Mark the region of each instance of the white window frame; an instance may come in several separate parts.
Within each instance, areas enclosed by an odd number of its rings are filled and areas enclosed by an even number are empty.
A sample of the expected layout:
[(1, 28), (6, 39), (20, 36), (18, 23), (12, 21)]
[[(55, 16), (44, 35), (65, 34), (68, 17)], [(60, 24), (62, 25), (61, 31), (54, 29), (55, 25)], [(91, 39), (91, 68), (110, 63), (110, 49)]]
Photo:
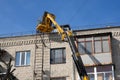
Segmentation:
[[(114, 67), (115, 66), (111, 65), (112, 71), (99, 72), (97, 72), (97, 67), (94, 67), (94, 72), (86, 73), (89, 74), (94, 74), (94, 80), (99, 80), (97, 78), (97, 74), (103, 73), (105, 77), (106, 72), (107, 73), (112, 73), (112, 80), (115, 80), (114, 71)], [(80, 80), (80, 78), (78, 74), (78, 79), (76, 80)], [(107, 80), (105, 78), (104, 76), (104, 80)], [(104, 66), (103, 65), (103, 67), (104, 67)]]
[[(15, 66), (23, 66), (27, 66), (31, 64), (29, 63), (30, 64), (26, 64), (27, 62), (27, 56), (28, 52), (29, 52), (30, 55), (30, 51), (23, 51), (18, 51), (20, 55), (19, 59), (20, 57), (19, 62), (19, 64), (17, 65), (15, 63)], [(22, 59), (21, 61), (22, 57), (21, 59), (23, 52), (25, 54), (24, 58), (25, 58), (24, 60), (24, 64), (22, 65)], [(17, 56), (17, 51), (16, 54)]]

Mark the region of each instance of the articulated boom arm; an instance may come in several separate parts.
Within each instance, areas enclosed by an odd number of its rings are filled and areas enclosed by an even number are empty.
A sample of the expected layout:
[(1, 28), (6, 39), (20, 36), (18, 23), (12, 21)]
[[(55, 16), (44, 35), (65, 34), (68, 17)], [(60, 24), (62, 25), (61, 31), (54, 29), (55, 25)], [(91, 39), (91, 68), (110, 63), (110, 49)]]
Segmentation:
[[(55, 20), (55, 16), (54, 15), (47, 12), (45, 12), (43, 18), (42, 22), (39, 24), (38, 23), (37, 30), (38, 30), (45, 33), (49, 33), (53, 31), (54, 27), (53, 29), (52, 24), (53, 23), (56, 28), (58, 32), (61, 36), (61, 40), (64, 40), (66, 36), (66, 34), (64, 30), (59, 26)], [(72, 34), (72, 32), (71, 31), (67, 31), (67, 33), (70, 37)]]
[(76, 41), (75, 37), (74, 37), (72, 32), (70, 31), (65, 31), (59, 26), (55, 20), (55, 16), (53, 14), (46, 12), (45, 11), (42, 22), (39, 24), (38, 23), (37, 30), (45, 33), (49, 33), (52, 32), (53, 28), (54, 29), (52, 26), (53, 23), (56, 28), (58, 32), (61, 36), (61, 38), (63, 41), (66, 37), (67, 39), (69, 44), (72, 52), (72, 57), (77, 69), (79, 75), (81, 79), (82, 80), (89, 80), (88, 76), (83, 63), (79, 52), (75, 42)]

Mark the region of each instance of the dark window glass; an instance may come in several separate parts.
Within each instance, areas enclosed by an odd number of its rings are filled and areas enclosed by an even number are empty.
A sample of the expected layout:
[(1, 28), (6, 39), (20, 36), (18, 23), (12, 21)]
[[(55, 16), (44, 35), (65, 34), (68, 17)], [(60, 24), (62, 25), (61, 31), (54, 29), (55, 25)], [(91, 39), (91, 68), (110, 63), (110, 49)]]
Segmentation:
[(62, 51), (63, 56), (62, 54), (62, 59), (63, 57), (62, 61), (65, 62), (66, 62), (66, 53), (64, 48)]
[(55, 63), (55, 50), (51, 50), (50, 55), (50, 61), (51, 65), (53, 63)]
[(86, 52), (87, 54), (91, 54), (92, 52), (92, 42), (86, 42)]
[(78, 45), (78, 49), (80, 54), (84, 54), (85, 52), (85, 43), (83, 42), (79, 42)]

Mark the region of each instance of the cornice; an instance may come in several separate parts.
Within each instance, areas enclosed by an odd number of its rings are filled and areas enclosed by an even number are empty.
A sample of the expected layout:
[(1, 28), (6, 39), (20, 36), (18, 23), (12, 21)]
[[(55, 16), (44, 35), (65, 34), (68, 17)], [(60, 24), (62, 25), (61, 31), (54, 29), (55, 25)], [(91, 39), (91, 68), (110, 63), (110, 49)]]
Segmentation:
[(36, 44), (34, 43), (40, 44), (41, 42), (41, 40), (26, 40), (22, 41), (10, 41), (6, 42), (8, 41), (4, 42), (6, 41), (0, 43), (0, 46), (3, 47), (18, 46), (25, 45)]
[[(31, 39), (33, 40), (29, 39), (27, 40), (20, 40), (22, 41), (18, 40), (13, 40), (5, 41), (5, 40), (0, 42), (0, 47), (5, 47), (18, 46), (26, 45), (37, 44), (41, 44), (42, 42), (43, 41), (40, 39)], [(43, 39), (44, 42), (46, 43), (59, 42), (61, 41), (60, 38), (55, 37), (57, 38), (47, 39)]]

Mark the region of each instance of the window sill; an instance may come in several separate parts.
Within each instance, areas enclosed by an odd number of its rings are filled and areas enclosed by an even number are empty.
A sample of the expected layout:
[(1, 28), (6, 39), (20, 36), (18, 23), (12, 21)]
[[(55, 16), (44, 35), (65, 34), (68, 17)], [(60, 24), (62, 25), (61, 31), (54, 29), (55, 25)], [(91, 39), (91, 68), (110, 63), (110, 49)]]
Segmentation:
[(15, 65), (15, 67), (29, 67), (31, 65), (23, 65), (19, 66)]

